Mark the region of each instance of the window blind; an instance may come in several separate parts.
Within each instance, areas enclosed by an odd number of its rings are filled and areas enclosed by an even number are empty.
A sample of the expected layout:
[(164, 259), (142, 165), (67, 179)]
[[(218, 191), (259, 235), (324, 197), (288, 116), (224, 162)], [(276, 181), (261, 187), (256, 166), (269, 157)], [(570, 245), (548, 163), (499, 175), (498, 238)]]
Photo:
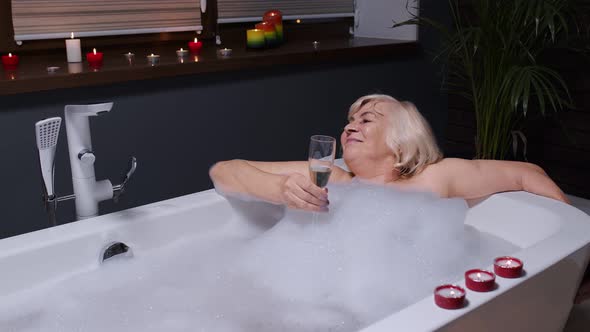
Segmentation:
[(284, 19), (312, 18), (350, 17), (354, 16), (354, 0), (217, 0), (218, 6), (218, 21), (222, 23), (245, 22), (261, 20), (262, 15), (268, 10), (273, 9), (277, 9), (281, 11)]
[(12, 0), (12, 12), (15, 40), (27, 40), (61, 38), (69, 37), (71, 32), (80, 37), (166, 32), (185, 31), (194, 31), (202, 29), (200, 19), (200, 0)]

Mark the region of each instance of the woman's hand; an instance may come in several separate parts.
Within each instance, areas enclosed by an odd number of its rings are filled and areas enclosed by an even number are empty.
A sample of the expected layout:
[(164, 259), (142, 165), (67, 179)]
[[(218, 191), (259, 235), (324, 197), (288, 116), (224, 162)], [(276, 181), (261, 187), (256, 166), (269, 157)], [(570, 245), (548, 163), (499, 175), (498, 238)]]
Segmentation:
[(327, 195), (327, 189), (322, 189), (311, 182), (309, 178), (299, 173), (290, 173), (292, 174), (285, 175), (281, 184), (281, 199), (284, 204), (291, 208), (313, 211), (327, 211), (329, 202)]

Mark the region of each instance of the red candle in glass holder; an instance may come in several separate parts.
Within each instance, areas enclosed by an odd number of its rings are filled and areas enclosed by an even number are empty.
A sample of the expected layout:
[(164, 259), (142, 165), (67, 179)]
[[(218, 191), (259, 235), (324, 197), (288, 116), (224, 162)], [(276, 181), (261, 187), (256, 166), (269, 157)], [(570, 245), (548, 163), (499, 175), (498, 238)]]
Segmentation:
[(103, 62), (103, 53), (101, 52), (97, 52), (95, 48), (94, 48), (92, 53), (87, 53), (86, 55), (89, 66), (95, 68), (101, 67)]
[(465, 281), (467, 288), (474, 291), (483, 292), (487, 292), (493, 290), (495, 285), (495, 275), (491, 272), (485, 270), (477, 269), (473, 269), (465, 272)]
[(434, 300), (437, 305), (442, 308), (447, 309), (458, 309), (463, 307), (465, 302), (465, 295), (466, 293), (464, 289), (458, 286), (454, 285), (447, 284), (436, 287), (434, 291)]
[(194, 38), (194, 41), (191, 41), (188, 43), (189, 49), (193, 55), (197, 55), (200, 53), (203, 43), (196, 38)]
[(17, 68), (19, 61), (19, 57), (16, 55), (12, 55), (14, 54), (10, 53), (7, 55), (2, 56), (2, 61), (3, 67), (7, 70), (13, 70)]
[(517, 278), (522, 275), (523, 267), (523, 263), (520, 259), (508, 256), (502, 256), (504, 257), (499, 257), (494, 260), (494, 271), (498, 276), (506, 278)]

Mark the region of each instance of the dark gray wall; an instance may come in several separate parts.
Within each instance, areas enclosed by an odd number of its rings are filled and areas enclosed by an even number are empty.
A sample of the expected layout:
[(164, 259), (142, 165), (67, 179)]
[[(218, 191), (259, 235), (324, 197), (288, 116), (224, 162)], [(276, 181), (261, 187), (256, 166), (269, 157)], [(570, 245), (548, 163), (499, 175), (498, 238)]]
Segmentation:
[[(235, 158), (263, 160), (306, 160), (309, 135), (318, 133), (338, 136), (345, 123), (347, 108), (357, 98), (368, 93), (381, 92), (414, 102), (430, 122), (438, 139), (442, 142), (447, 116), (447, 101), (440, 91), (440, 80), (429, 56), (421, 54), (410, 57), (368, 60), (364, 62), (337, 65), (291, 66), (266, 70), (198, 75), (150, 81), (133, 82), (107, 86), (0, 97), (0, 177), (2, 185), (0, 196), (1, 217), (0, 222), (0, 238), (50, 227), (40, 200), (41, 184), (33, 123), (46, 117), (63, 116), (63, 105), (99, 101), (115, 101), (111, 113), (91, 120), (93, 145), (97, 158), (96, 167), (97, 180), (108, 178), (116, 184), (126, 167), (128, 158), (133, 155), (137, 156), (139, 166), (126, 194), (117, 205), (109, 201), (101, 204), (102, 213), (128, 208), (211, 188), (207, 170), (216, 161)], [(72, 193), (65, 129), (62, 125), (56, 161), (56, 188), (60, 195)], [(58, 223), (65, 223), (74, 220), (74, 203), (65, 202), (58, 207)], [(425, 48), (432, 48), (437, 37), (421, 30), (421, 39)], [(443, 4), (430, 9), (432, 16), (446, 18)]]

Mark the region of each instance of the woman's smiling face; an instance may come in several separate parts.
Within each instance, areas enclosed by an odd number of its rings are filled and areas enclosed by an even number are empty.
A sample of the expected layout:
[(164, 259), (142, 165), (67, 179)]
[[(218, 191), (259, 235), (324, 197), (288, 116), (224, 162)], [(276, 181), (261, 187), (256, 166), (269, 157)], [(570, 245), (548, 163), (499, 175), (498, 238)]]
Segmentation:
[(394, 105), (395, 103), (380, 101), (366, 103), (355, 113), (349, 116), (349, 122), (345, 127), (341, 137), (341, 143), (343, 148), (345, 160), (351, 160), (361, 158), (368, 160), (380, 160), (386, 157), (391, 157), (392, 151), (386, 142)]

